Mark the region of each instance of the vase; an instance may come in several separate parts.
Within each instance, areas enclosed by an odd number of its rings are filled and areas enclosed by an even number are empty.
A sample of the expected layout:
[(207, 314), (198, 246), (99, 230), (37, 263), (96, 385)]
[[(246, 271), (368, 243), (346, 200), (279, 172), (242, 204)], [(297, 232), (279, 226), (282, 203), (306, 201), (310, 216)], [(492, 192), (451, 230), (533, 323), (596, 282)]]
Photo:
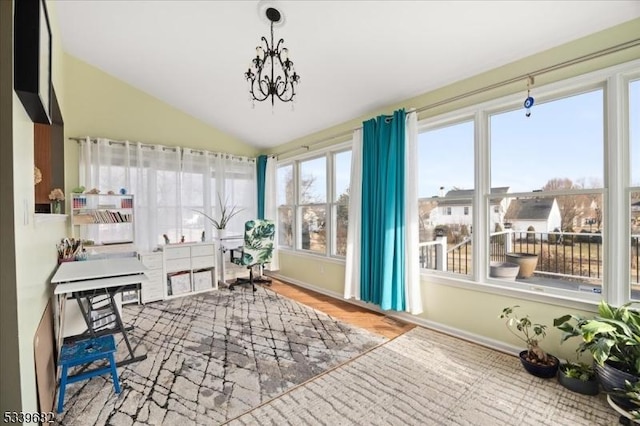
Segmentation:
[(59, 200), (53, 200), (51, 204), (51, 213), (54, 214), (61, 214), (61, 201)]
[(528, 278), (532, 276), (536, 268), (538, 260), (538, 255), (531, 253), (507, 253), (506, 258), (507, 262), (516, 264), (520, 266), (519, 272), (517, 278), (521, 279), (524, 278)]
[(227, 230), (225, 229), (217, 229), (217, 235), (218, 239), (224, 239), (227, 235)]

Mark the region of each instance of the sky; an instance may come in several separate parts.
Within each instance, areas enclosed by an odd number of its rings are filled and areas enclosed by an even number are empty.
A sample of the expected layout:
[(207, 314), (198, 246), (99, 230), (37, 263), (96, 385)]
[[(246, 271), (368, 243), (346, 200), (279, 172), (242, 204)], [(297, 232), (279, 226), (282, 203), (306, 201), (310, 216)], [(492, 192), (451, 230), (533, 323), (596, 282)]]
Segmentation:
[[(491, 187), (509, 186), (511, 192), (528, 192), (542, 188), (552, 178), (569, 178), (575, 183), (582, 183), (589, 187), (602, 186), (604, 179), (604, 130), (603, 126), (604, 104), (604, 91), (600, 89), (545, 103), (534, 103), (530, 117), (526, 117), (524, 107), (490, 116), (491, 172)], [(445, 186), (445, 192), (453, 188), (472, 189), (474, 184), (473, 121), (468, 121), (420, 133), (418, 140), (419, 197), (430, 197), (438, 194), (441, 186)], [(640, 186), (640, 79), (630, 83), (630, 102), (631, 176), (635, 186)], [(335, 164), (335, 186), (337, 195), (345, 191), (349, 184), (351, 152), (337, 154)], [(312, 191), (322, 198), (326, 196), (325, 182), (320, 171), (326, 167), (324, 157), (303, 162), (303, 175), (318, 175)]]
[[(491, 187), (510, 186), (510, 192), (528, 192), (542, 188), (552, 178), (568, 178), (576, 182), (583, 178), (587, 185), (596, 182), (602, 184), (604, 172), (603, 159), (603, 90), (598, 90), (551, 102), (534, 105), (531, 109), (531, 117), (526, 117), (524, 107), (490, 116), (490, 141)], [(468, 122), (421, 133), (418, 142), (420, 167), (419, 172), (419, 196), (426, 197), (437, 195), (439, 186), (445, 186), (445, 192), (455, 187), (469, 189), (474, 187), (473, 122)]]

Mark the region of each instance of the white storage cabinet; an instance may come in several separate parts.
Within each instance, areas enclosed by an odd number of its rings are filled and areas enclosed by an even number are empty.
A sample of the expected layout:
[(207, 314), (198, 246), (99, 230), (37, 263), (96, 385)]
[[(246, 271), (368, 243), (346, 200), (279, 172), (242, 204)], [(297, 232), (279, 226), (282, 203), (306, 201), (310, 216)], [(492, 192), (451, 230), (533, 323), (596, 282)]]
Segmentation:
[(162, 246), (164, 272), (163, 270), (164, 298), (178, 297), (219, 289), (216, 277), (217, 261), (216, 245), (212, 243), (187, 243)]

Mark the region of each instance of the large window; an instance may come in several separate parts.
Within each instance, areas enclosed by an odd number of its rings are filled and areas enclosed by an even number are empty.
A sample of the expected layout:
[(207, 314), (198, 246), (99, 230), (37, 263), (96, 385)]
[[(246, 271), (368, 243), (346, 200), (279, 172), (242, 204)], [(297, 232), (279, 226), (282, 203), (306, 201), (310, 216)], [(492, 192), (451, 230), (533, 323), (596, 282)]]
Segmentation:
[[(520, 108), (491, 114), (489, 118), (490, 133), (491, 187), (507, 187), (516, 197), (502, 198), (493, 194), (489, 195), (490, 205), (499, 200), (503, 203), (505, 212), (503, 221), (488, 229), (490, 245), (489, 260), (494, 268), (489, 268), (489, 276), (498, 277), (500, 273), (496, 268), (503, 262), (520, 264), (519, 280), (526, 285), (555, 287), (571, 291), (602, 292), (604, 270), (602, 244), (604, 221), (602, 205), (604, 134), (604, 90), (596, 90), (547, 100), (537, 104), (528, 118)], [(535, 274), (527, 274), (521, 260), (526, 257), (536, 260)], [(503, 223), (509, 224), (506, 230)]]
[[(525, 113), (522, 96), (512, 95), (423, 120), (420, 124), (419, 161), (420, 261), (422, 271), (445, 283), (455, 276), (458, 285), (466, 280), (472, 286), (490, 284), (486, 289), (499, 287), (591, 302), (605, 299), (614, 304), (640, 298), (640, 120), (640, 64), (636, 62), (531, 90), (536, 101), (528, 118)], [(520, 276), (508, 278), (506, 263), (518, 264)]]
[(277, 170), (277, 195), (278, 217), (279, 243), (280, 247), (289, 248), (293, 248), (294, 210), (294, 184), (293, 163), (287, 165), (279, 166)]
[(334, 179), (333, 188), (332, 208), (333, 222), (333, 229), (335, 229), (335, 237), (332, 249), (331, 254), (339, 256), (344, 256), (346, 255), (349, 208), (350, 180), (351, 162), (351, 150), (333, 154), (333, 175)]
[(325, 156), (299, 162), (298, 198), (300, 231), (300, 242), (299, 247), (303, 249), (318, 253), (326, 253), (327, 184), (327, 160)]
[(444, 125), (438, 124), (427, 127), (419, 134), (418, 145), (419, 195), (420, 263), (423, 268), (444, 271), (451, 273), (468, 275), (472, 274), (472, 242), (471, 233), (473, 216), (472, 201), (474, 190), (474, 122), (467, 121)]
[(345, 148), (335, 147), (331, 150), (317, 153), (311, 157), (289, 160), (278, 165), (277, 177), (277, 196), (279, 216), (280, 237), (279, 242), (281, 248), (288, 248), (321, 255), (344, 257), (346, 253), (346, 239), (348, 223), (348, 210), (350, 175), (351, 151)]

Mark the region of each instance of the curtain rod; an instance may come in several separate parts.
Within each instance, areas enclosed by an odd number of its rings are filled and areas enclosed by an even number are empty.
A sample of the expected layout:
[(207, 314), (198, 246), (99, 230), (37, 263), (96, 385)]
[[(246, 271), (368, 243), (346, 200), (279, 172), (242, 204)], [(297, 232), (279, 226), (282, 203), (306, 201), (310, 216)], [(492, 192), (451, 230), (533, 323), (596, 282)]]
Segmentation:
[[(253, 157), (248, 157), (231, 154), (227, 153), (217, 152), (213, 152), (205, 150), (199, 149), (194, 149), (185, 147), (173, 146), (166, 146), (157, 144), (139, 143), (143, 147), (152, 148), (159, 146), (163, 148), (163, 150), (172, 150), (174, 151), (181, 147), (181, 155), (183, 155), (183, 151), (188, 149), (193, 153), (204, 155), (205, 153), (209, 153), (214, 155), (223, 157), (229, 159), (244, 160), (252, 162), (257, 160)], [(84, 142), (89, 138), (90, 141), (97, 144), (98, 138), (87, 137), (69, 137), (68, 139), (77, 141), (77, 143)], [(112, 143), (120, 145), (125, 145), (128, 141), (112, 140), (107, 138), (103, 138)], [(139, 142), (132, 142), (137, 144)]]
[[(412, 110), (418, 113), (454, 102), (515, 83), (520, 81), (529, 79), (551, 72), (555, 71), (590, 60), (595, 59), (640, 45), (640, 37), (636, 39), (613, 46), (549, 66), (496, 83), (473, 90), (430, 104)], [(361, 129), (362, 125), (358, 127), (312, 143), (287, 150), (273, 155), (277, 157), (300, 149), (306, 149), (308, 152), (312, 146), (324, 143), (334, 139), (352, 134), (354, 130)]]

